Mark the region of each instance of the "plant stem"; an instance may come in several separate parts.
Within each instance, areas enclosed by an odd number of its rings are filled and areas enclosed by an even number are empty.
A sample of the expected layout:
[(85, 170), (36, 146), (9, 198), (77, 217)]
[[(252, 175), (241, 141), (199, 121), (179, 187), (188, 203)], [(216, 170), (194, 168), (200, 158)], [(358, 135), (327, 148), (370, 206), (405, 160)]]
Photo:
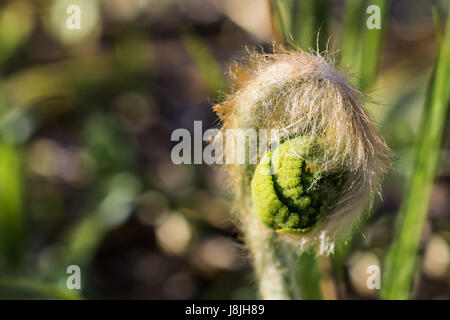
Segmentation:
[(298, 247), (281, 239), (277, 233), (262, 225), (260, 221), (255, 217), (249, 215), (244, 222), (244, 231), (246, 238), (246, 243), (251, 252), (253, 263), (258, 280), (258, 285), (261, 298), (268, 300), (275, 300), (322, 299), (320, 284), (320, 273), (317, 265), (317, 261), (313, 252), (301, 252)]
[(297, 255), (291, 246), (276, 240), (277, 236), (275, 232), (268, 230), (262, 226), (257, 228), (254, 227), (261, 224), (255, 217), (247, 218), (252, 221), (245, 225), (246, 243), (252, 254), (253, 263), (258, 280), (259, 291), (262, 299), (269, 300), (282, 300), (301, 299), (300, 292), (298, 285), (297, 273), (292, 271), (292, 267), (296, 264), (294, 259)]
[(301, 299), (300, 291), (297, 285), (299, 282), (296, 276), (286, 263), (288, 259), (293, 257), (297, 254), (290, 247), (276, 241), (276, 238), (272, 236), (267, 237), (254, 234), (248, 238), (247, 243), (253, 253), (254, 265), (258, 280), (259, 291), (262, 299), (269, 300), (275, 299), (282, 300)]

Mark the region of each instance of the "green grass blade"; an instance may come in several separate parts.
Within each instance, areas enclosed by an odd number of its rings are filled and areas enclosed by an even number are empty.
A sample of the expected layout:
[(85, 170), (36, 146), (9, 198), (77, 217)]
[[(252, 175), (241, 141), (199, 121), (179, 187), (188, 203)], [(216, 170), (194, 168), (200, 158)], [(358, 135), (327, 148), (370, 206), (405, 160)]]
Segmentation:
[(369, 16), (366, 14), (363, 27), (364, 28), (360, 52), (360, 57), (358, 66), (360, 78), (359, 88), (362, 90), (368, 89), (374, 82), (377, 72), (382, 41), (382, 37), (383, 33), (386, 28), (386, 20), (388, 1), (386, 0), (369, 0), (366, 8), (371, 5), (375, 5), (380, 8), (381, 20), (381, 29), (368, 29), (366, 25), (366, 20)]
[(383, 298), (390, 299), (406, 299), (411, 297), (412, 278), (416, 269), (417, 255), (427, 214), (435, 176), (439, 160), (441, 143), (445, 126), (446, 115), (449, 103), (450, 73), (450, 22), (447, 20), (447, 26), (428, 91), (421, 128), (417, 135), (418, 141), (415, 148), (413, 170), (409, 179), (409, 190), (400, 210), (396, 228), (396, 235), (393, 243), (387, 254), (385, 261), (385, 268), (381, 293)]
[(363, 1), (359, 0), (347, 0), (345, 3), (345, 8), (343, 22), (341, 32), (341, 44), (342, 64), (346, 67), (357, 68), (354, 64), (359, 58), (359, 41), (361, 33), (361, 26), (363, 22), (363, 10)]
[(285, 44), (296, 46), (306, 50), (312, 49), (322, 51), (326, 49), (329, 37), (328, 29), (332, 4), (329, 0), (273, 0), (274, 16), (274, 24), (280, 33)]
[(300, 256), (298, 260), (299, 265), (298, 272), (299, 272), (298, 279), (301, 284), (300, 288), (301, 294), (302, 299), (309, 300), (319, 300), (323, 298), (322, 294), (321, 283), (321, 275), (319, 265), (315, 255), (313, 251), (307, 251)]
[(133, 205), (141, 190), (141, 186), (138, 180), (134, 176), (127, 173), (122, 173), (114, 176), (109, 180), (108, 185), (105, 190), (106, 195), (96, 208), (94, 212), (88, 215), (82, 220), (68, 233), (67, 244), (68, 252), (65, 263), (68, 264), (75, 264), (82, 267), (90, 262), (107, 233), (116, 228), (126, 221), (132, 212)]
[[(359, 76), (355, 84), (359, 89), (363, 91), (371, 87), (376, 77), (380, 56), (383, 32), (386, 28), (388, 0), (370, 0), (365, 3), (359, 0), (347, 0), (345, 7), (344, 18), (341, 33), (341, 47), (342, 57), (341, 62), (344, 67), (348, 68)], [(380, 29), (369, 29), (367, 25), (367, 21), (374, 13), (367, 13), (367, 8), (372, 5), (377, 5), (380, 9)]]
[(227, 88), (225, 77), (223, 76), (223, 72), (220, 66), (212, 55), (199, 35), (191, 28), (187, 29), (181, 35), (185, 48), (199, 70), (209, 90), (212, 94), (217, 94), (217, 92), (224, 92)]
[[(22, 176), (20, 151), (14, 144), (9, 142), (14, 134), (8, 127), (0, 131), (0, 262), (5, 261), (5, 265), (14, 265), (20, 258), (24, 243), (23, 239), (24, 237), (22, 207)], [(6, 104), (0, 82), (0, 114), (3, 114), (6, 109)]]
[(294, 6), (296, 3), (296, 1), (290, 0), (274, 0), (274, 9), (275, 13), (274, 18), (275, 19), (274, 24), (278, 30), (282, 37), (284, 42), (288, 42), (292, 39), (293, 35), (293, 31), (292, 12), (297, 12), (294, 10)]
[(21, 46), (29, 37), (33, 29), (34, 20), (33, 15), (32, 3), (23, 1), (10, 1), (6, 4), (2, 4), (0, 12), (0, 64), (3, 64), (6, 60), (12, 56), (19, 46)]
[(314, 9), (314, 1), (295, 1), (292, 9), (293, 17), (293, 36), (296, 43), (300, 48), (304, 49), (308, 49), (315, 46), (315, 36), (316, 32), (314, 29), (315, 22)]
[(329, 22), (331, 21), (331, 17), (332, 1), (328, 0), (314, 0), (314, 15), (315, 23), (313, 28), (315, 32), (313, 36), (314, 36), (314, 43), (313, 48), (320, 52), (324, 51), (328, 49), (328, 43), (330, 39), (329, 28)]
[(23, 244), (22, 194), (20, 160), (18, 151), (15, 147), (0, 141), (0, 256), (10, 263), (18, 262)]
[(432, 17), (433, 21), (433, 25), (435, 29), (436, 37), (436, 43), (438, 48), (441, 47), (442, 41), (441, 23), (438, 10), (434, 5), (431, 9)]

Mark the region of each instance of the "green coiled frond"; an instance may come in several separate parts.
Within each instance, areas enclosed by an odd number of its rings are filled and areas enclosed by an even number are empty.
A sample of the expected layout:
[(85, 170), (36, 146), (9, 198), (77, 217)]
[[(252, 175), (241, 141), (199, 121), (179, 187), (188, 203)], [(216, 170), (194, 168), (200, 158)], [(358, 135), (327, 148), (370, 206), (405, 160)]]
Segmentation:
[(320, 217), (329, 212), (339, 190), (339, 179), (322, 171), (308, 159), (308, 152), (311, 148), (311, 141), (304, 137), (296, 137), (283, 143), (273, 152), (268, 152), (260, 162), (255, 171), (251, 185), (253, 208), (254, 214), (267, 226), (279, 232), (287, 232), (306, 231), (317, 223)]

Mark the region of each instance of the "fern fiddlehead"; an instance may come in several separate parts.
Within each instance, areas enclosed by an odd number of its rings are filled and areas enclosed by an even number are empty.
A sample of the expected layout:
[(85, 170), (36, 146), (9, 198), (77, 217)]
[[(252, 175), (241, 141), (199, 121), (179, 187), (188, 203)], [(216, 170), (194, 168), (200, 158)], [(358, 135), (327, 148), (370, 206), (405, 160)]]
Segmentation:
[[(234, 207), (251, 254), (259, 281), (260, 292), (263, 298), (291, 299), (301, 297), (296, 261), (296, 257), (309, 248), (317, 249), (318, 253), (327, 254), (332, 253), (335, 240), (347, 238), (353, 226), (361, 216), (362, 208), (371, 201), (379, 189), (381, 180), (389, 165), (389, 150), (382, 138), (377, 135), (375, 126), (362, 104), (363, 97), (348, 81), (345, 76), (335, 70), (331, 57), (281, 49), (273, 54), (250, 54), (245, 64), (236, 64), (232, 74), (235, 83), (234, 92), (214, 108), (223, 123), (222, 130), (235, 129), (277, 129), (284, 133), (281, 144), (274, 150), (270, 150), (261, 157), (258, 164), (232, 165), (228, 166), (235, 196)], [(258, 147), (267, 147), (267, 142), (258, 141)]]

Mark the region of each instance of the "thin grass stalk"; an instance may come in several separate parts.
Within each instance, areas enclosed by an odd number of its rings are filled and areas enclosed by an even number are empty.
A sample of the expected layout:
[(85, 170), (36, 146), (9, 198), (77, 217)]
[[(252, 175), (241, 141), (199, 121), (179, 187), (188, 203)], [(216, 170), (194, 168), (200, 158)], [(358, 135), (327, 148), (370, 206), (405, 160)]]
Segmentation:
[(345, 3), (344, 15), (340, 35), (341, 51), (342, 57), (341, 64), (346, 67), (356, 68), (355, 61), (359, 60), (360, 53), (359, 48), (360, 50), (359, 42), (361, 34), (361, 26), (363, 22), (363, 12), (362, 10), (364, 1), (358, 0), (347, 0)]
[(19, 151), (16, 147), (6, 142), (0, 141), (0, 258), (9, 265), (15, 265), (19, 260), (24, 243), (23, 241), (24, 233), (23, 229), (22, 200), (21, 165)]
[(293, 39), (293, 13), (296, 13), (295, 6), (297, 5), (296, 1), (290, 0), (269, 0), (270, 4), (269, 6), (273, 11), (271, 18), (273, 19), (272, 23), (278, 30), (279, 34), (282, 38), (281, 41), (285, 42)]
[(388, 10), (388, 0), (369, 0), (366, 6), (375, 5), (380, 8), (381, 20), (381, 29), (368, 29), (366, 26), (366, 21), (364, 20), (363, 32), (358, 69), (360, 78), (359, 89), (363, 91), (369, 88), (373, 83), (376, 77), (382, 43), (382, 36), (386, 27), (386, 23), (385, 23)]
[[(14, 132), (9, 128), (3, 128), (0, 132), (0, 263), (2, 259), (7, 266), (13, 266), (19, 262), (24, 243), (24, 224), (22, 212), (22, 191), (21, 158), (19, 148), (9, 140), (14, 139)], [(0, 82), (0, 109), (4, 115), (6, 108), (6, 104)]]
[(226, 85), (226, 81), (221, 67), (209, 51), (206, 45), (195, 31), (193, 28), (188, 28), (181, 33), (183, 43), (189, 55), (192, 59), (200, 72), (210, 93), (214, 94), (225, 91)]
[(328, 50), (328, 45), (330, 40), (329, 25), (330, 20), (331, 22), (332, 1), (328, 0), (314, 0), (314, 21), (315, 23), (313, 29), (316, 32), (312, 35), (314, 38), (314, 43), (313, 47), (319, 52), (323, 52)]
[(314, 30), (315, 22), (314, 1), (295, 1), (292, 11), (293, 27), (293, 36), (296, 43), (300, 48), (309, 48), (315, 46), (315, 38), (314, 36), (318, 30)]
[(311, 48), (318, 51), (326, 51), (329, 38), (328, 25), (332, 5), (329, 0), (272, 0), (268, 6), (274, 10), (272, 16), (273, 20), (272, 24), (277, 27), (282, 38), (282, 42), (286, 45), (292, 45), (307, 50)]

